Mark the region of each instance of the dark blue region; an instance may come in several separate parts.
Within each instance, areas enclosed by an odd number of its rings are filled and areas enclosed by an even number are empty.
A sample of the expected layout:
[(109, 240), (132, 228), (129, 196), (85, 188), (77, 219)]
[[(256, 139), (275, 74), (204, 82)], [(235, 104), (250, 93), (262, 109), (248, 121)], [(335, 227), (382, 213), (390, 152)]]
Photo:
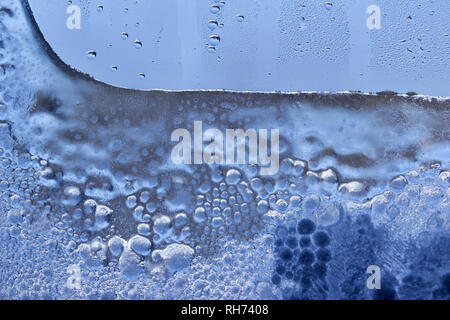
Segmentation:
[[(382, 228), (375, 228), (369, 215), (360, 215), (353, 219), (347, 217), (334, 226), (325, 229), (317, 227), (311, 219), (299, 220), (296, 227), (277, 226), (274, 252), (277, 258), (271, 279), (273, 284), (282, 288), (282, 299), (299, 299), (303, 300), (316, 299), (384, 300), (403, 299), (450, 299), (450, 236), (436, 233), (429, 245), (425, 245), (417, 240), (401, 245), (389, 239), (387, 231)], [(381, 289), (368, 289), (367, 280), (372, 275), (366, 272), (368, 267), (374, 265), (380, 267)], [(394, 246), (396, 250), (388, 250)]]

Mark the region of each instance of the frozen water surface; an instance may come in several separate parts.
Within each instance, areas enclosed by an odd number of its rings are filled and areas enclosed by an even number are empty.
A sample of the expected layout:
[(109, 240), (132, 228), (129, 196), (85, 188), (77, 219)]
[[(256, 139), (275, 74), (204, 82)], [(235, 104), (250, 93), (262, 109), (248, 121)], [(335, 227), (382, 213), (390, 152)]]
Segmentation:
[[(42, 47), (18, 1), (3, 1), (0, 10), (0, 293), (1, 299), (222, 299), (386, 299), (449, 299), (450, 257), (449, 217), (450, 213), (449, 133), (450, 113), (449, 98), (413, 95), (342, 93), (249, 93), (210, 91), (173, 92), (155, 91), (145, 92), (116, 88), (86, 78), (68, 70), (52, 60)], [(262, 176), (256, 165), (174, 165), (170, 159), (172, 130), (185, 128), (192, 132), (196, 120), (202, 120), (204, 128), (278, 128), (280, 132), (280, 169), (275, 176)], [(382, 290), (368, 290), (366, 269), (372, 264), (381, 267)], [(244, 11), (233, 14), (235, 23), (245, 23), (250, 18)]]

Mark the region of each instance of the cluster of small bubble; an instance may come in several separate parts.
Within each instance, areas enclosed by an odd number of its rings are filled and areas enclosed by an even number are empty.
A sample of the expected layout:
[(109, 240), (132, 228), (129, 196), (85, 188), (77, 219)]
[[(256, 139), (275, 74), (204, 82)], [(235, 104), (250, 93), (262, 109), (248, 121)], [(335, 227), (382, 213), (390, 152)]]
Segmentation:
[(241, 171), (236, 168), (220, 168), (218, 167), (211, 170), (211, 177), (208, 179), (202, 178), (203, 182), (198, 189), (200, 191), (195, 198), (195, 208), (192, 215), (194, 224), (191, 233), (195, 235), (194, 242), (196, 246), (196, 250), (204, 254), (214, 254), (216, 249), (212, 244), (217, 243), (217, 240), (225, 236), (230, 236), (235, 239), (249, 239), (260, 231), (263, 227), (263, 214), (267, 212), (258, 203), (258, 195), (252, 188), (249, 182)]
[[(23, 14), (20, 12), (21, 4), (15, 1), (9, 0), (5, 0), (0, 9), (0, 120), (6, 119), (6, 114), (14, 108), (22, 107), (21, 111), (26, 108), (20, 104), (26, 104), (30, 102), (28, 89), (23, 87), (24, 77), (31, 86), (36, 83), (36, 76), (31, 72), (24, 73), (22, 69), (23, 64), (30, 64), (32, 69), (37, 69), (34, 59), (28, 55), (29, 51), (21, 49), (21, 40), (16, 35), (11, 33), (11, 29), (16, 32), (25, 32), (28, 27), (24, 22), (17, 22), (17, 19), (23, 18)], [(21, 96), (15, 96), (11, 93), (15, 91), (21, 91)], [(19, 80), (19, 73), (22, 78)], [(29, 70), (34, 72), (35, 70)]]
[(184, 299), (275, 299), (277, 295), (270, 282), (271, 265), (273, 260), (267, 235), (261, 235), (247, 241), (243, 241), (226, 237), (219, 240), (220, 248), (215, 256), (201, 256), (195, 257), (189, 270), (175, 274), (167, 280), (162, 289), (155, 298)]
[[(91, 268), (104, 266), (109, 262), (118, 265), (124, 276), (134, 280), (142, 270), (139, 266), (142, 261), (151, 261), (154, 265), (164, 261), (164, 251), (169, 247), (173, 252), (173, 244), (181, 243), (178, 248), (182, 256), (210, 256), (215, 254), (220, 246), (220, 239), (226, 237), (239, 240), (249, 240), (263, 230), (271, 208), (280, 212), (299, 207), (302, 202), (302, 197), (283, 189), (283, 183), (276, 183), (271, 179), (264, 179), (257, 176), (258, 166), (249, 166), (243, 170), (223, 166), (198, 166), (186, 180), (190, 181), (190, 186), (178, 186), (173, 182), (178, 178), (169, 172), (158, 172), (158, 189), (145, 188), (119, 199), (121, 203), (99, 204), (95, 199), (87, 197), (80, 186), (58, 183), (54, 170), (48, 167), (40, 171), (40, 175), (46, 179), (45, 184), (62, 189), (61, 202), (64, 206), (60, 211), (53, 208), (52, 217), (56, 227), (67, 232), (66, 242), (61, 245), (71, 254), (76, 248), (85, 265)], [(176, 193), (177, 189), (189, 193), (199, 192), (193, 198), (193, 203), (184, 210), (172, 210), (164, 203)], [(281, 171), (295, 179), (307, 174), (305, 161), (287, 159), (282, 161)], [(320, 197), (314, 194), (307, 194), (303, 200), (303, 210), (313, 212), (319, 207)], [(135, 221), (134, 230), (129, 229), (130, 216)], [(294, 182), (288, 186), (295, 189)]]
[(422, 165), (417, 169), (409, 171), (405, 174), (394, 177), (390, 182), (386, 191), (376, 194), (372, 198), (360, 203), (349, 201), (345, 201), (346, 212), (350, 215), (367, 214), (371, 215), (373, 222), (378, 225), (386, 224), (387, 228), (400, 238), (413, 234), (417, 237), (421, 237), (425, 239), (429, 238), (433, 233), (448, 230), (449, 226), (450, 203), (449, 199), (450, 191), (449, 187), (450, 173), (448, 169), (442, 169), (441, 163), (428, 163)]
[[(444, 231), (448, 222), (449, 171), (441, 169), (437, 162), (391, 179), (388, 190), (363, 203), (345, 200), (345, 196), (354, 196), (351, 186), (344, 190), (339, 183), (338, 174), (332, 169), (315, 172), (309, 170), (305, 161), (286, 158), (281, 161), (279, 176), (275, 179), (258, 177), (258, 166), (249, 166), (241, 170), (224, 166), (198, 166), (186, 180), (191, 184), (185, 191), (192, 194), (197, 189), (192, 206), (183, 211), (171, 211), (162, 204), (176, 189), (177, 174), (173, 172), (159, 172), (157, 189), (147, 188), (121, 198), (122, 205), (111, 203), (107, 205), (87, 196), (83, 186), (63, 182), (61, 171), (47, 162), (23, 153), (16, 160), (26, 167), (31, 160), (35, 160), (37, 180), (42, 187), (51, 189), (52, 205), (40, 205), (41, 215), (48, 216), (53, 225), (52, 231), (60, 247), (66, 255), (78, 254), (81, 260), (80, 266), (89, 274), (105, 273), (106, 278), (117, 273), (128, 280), (136, 280), (148, 267), (154, 276), (159, 266), (164, 266), (165, 273), (171, 275), (186, 270), (193, 262), (195, 257), (214, 255), (222, 244), (220, 238), (246, 240), (257, 234), (269, 223), (282, 217), (289, 217), (286, 225), (279, 224), (273, 231), (276, 236), (274, 254), (276, 258), (274, 273), (271, 277), (272, 285), (281, 288), (281, 297), (297, 299), (327, 297), (328, 286), (326, 280), (328, 264), (332, 256), (329, 246), (331, 239), (324, 227), (335, 225), (344, 209), (349, 216), (369, 213), (375, 223), (396, 218), (403, 210), (410, 215), (414, 207), (422, 208), (420, 214), (426, 218), (425, 230), (434, 231)], [(33, 219), (23, 211), (26, 203), (20, 203), (20, 210), (8, 210), (9, 223), (8, 235), (19, 237), (21, 220)], [(124, 218), (128, 223), (130, 214), (136, 223), (134, 230), (121, 230), (119, 210), (131, 211)], [(9, 125), (5, 122), (3, 128), (2, 147), (12, 149), (14, 144)], [(330, 200), (330, 191), (343, 189), (344, 208)], [(6, 180), (2, 182), (3, 190), (16, 190)], [(264, 292), (273, 292), (269, 284), (264, 283), (260, 289)], [(18, 177), (10, 179), (16, 184), (25, 185)], [(195, 288), (204, 286), (208, 282), (203, 280), (196, 284)], [(15, 195), (9, 195), (8, 203), (14, 204)], [(439, 210), (428, 216), (430, 206)], [(406, 217), (390, 225), (398, 227)], [(11, 160), (7, 158), (1, 160), (7, 167)], [(41, 199), (48, 199), (44, 192), (40, 192)], [(417, 217), (415, 223), (424, 219)]]
[(0, 262), (0, 277), (3, 281), (0, 287), (0, 297), (5, 298), (36, 299), (50, 299), (58, 295), (65, 296), (62, 285), (54, 281), (54, 277), (64, 279), (66, 272), (65, 268), (68, 262), (61, 248), (62, 235), (50, 220), (49, 215), (52, 209), (50, 202), (51, 197), (48, 192), (47, 188), (40, 183), (41, 176), (40, 171), (47, 166), (47, 162), (37, 156), (33, 156), (23, 148), (12, 134), (10, 124), (0, 120), (0, 211), (5, 214), (0, 214), (0, 254), (2, 258)]
[[(448, 295), (448, 270), (443, 266), (450, 254), (447, 248), (450, 242), (448, 235), (449, 221), (450, 172), (442, 169), (440, 163), (429, 163), (394, 178), (390, 181), (388, 190), (360, 203), (346, 199), (347, 195), (337, 200), (342, 203), (340, 207), (344, 214), (339, 218), (339, 222), (324, 228), (317, 225), (317, 217), (300, 212), (300, 222), (292, 217), (278, 224), (273, 232), (276, 237), (274, 244), (274, 252), (276, 260), (272, 277), (272, 283), (280, 288), (283, 299), (322, 299), (330, 296), (351, 299), (407, 299), (413, 297), (420, 299), (445, 299)], [(416, 247), (418, 251), (407, 259), (411, 262), (412, 270), (403, 275), (392, 274), (386, 270), (383, 276), (384, 282), (383, 289), (373, 292), (367, 290), (365, 281), (367, 277), (365, 271), (368, 265), (373, 264), (383, 266), (392, 262), (389, 251), (393, 248), (403, 248), (405, 241)], [(333, 235), (333, 242), (339, 245), (341, 254), (334, 258), (329, 247)], [(333, 257), (334, 265), (331, 274), (327, 275)], [(377, 248), (384, 251), (381, 259), (376, 252)], [(422, 275), (422, 269), (433, 270)], [(333, 292), (329, 292), (332, 283)]]
[(37, 164), (37, 158), (27, 153), (22, 153), (14, 148), (16, 144), (10, 133), (10, 127), (8, 123), (0, 121), (0, 175), (1, 179), (0, 186), (0, 196), (2, 208), (11, 224), (8, 231), (11, 236), (18, 236), (21, 231), (20, 225), (24, 222), (31, 219), (30, 213), (32, 208), (34, 195), (39, 192), (38, 179), (35, 168)]
[[(119, 276), (131, 280), (135, 280), (143, 273), (142, 264), (147, 257), (155, 262), (178, 261), (177, 267), (182, 269), (187, 266), (180, 266), (179, 255), (188, 262), (194, 251), (187, 246), (174, 244), (172, 240), (172, 220), (165, 214), (154, 213), (159, 206), (155, 190), (146, 189), (139, 192), (137, 197), (132, 194), (126, 197), (120, 197), (108, 202), (89, 197), (86, 194), (91, 183), (80, 185), (63, 181), (61, 172), (53, 166), (45, 166), (38, 171), (40, 182), (50, 188), (53, 199), (58, 199), (51, 208), (51, 212), (47, 212), (54, 228), (61, 234), (59, 245), (67, 255), (75, 255), (79, 257), (81, 270), (100, 270), (105, 268), (117, 271)], [(137, 225), (129, 224), (134, 219)]]
[[(275, 285), (280, 285), (281, 281), (291, 282), (291, 286), (287, 285), (283, 291), (283, 298), (288, 299), (305, 299), (314, 297), (318, 299), (317, 292), (322, 298), (326, 298), (328, 289), (325, 278), (327, 273), (327, 264), (331, 259), (332, 255), (329, 247), (331, 239), (326, 230), (316, 230), (316, 225), (311, 219), (301, 219), (296, 226), (292, 225), (288, 227), (282, 226), (278, 226), (276, 233), (277, 237), (275, 241), (275, 253), (277, 257), (275, 271), (271, 279)], [(315, 295), (311, 296), (307, 295), (312, 291), (316, 291)]]
[[(218, 240), (225, 236), (240, 239), (249, 239), (263, 228), (261, 204), (258, 212), (258, 207), (255, 194), (239, 170), (235, 168), (225, 168), (200, 166), (189, 176), (190, 186), (183, 186), (183, 190), (194, 193), (198, 192), (185, 210), (172, 210), (165, 203), (178, 188), (164, 172), (160, 173), (158, 177), (160, 183), (157, 190), (153, 189), (144, 189), (129, 195), (124, 200), (126, 208), (136, 223), (137, 238), (142, 242), (150, 241), (153, 249), (160, 249), (174, 242), (180, 242), (194, 248), (197, 254), (204, 255), (210, 255), (215, 253)], [(184, 196), (190, 199), (189, 195)]]

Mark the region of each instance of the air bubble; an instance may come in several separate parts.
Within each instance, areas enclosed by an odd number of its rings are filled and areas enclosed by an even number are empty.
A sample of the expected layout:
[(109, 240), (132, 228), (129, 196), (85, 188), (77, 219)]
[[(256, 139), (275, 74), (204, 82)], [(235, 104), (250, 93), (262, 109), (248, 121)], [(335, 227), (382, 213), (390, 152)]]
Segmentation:
[(138, 254), (142, 256), (147, 256), (150, 254), (151, 250), (151, 241), (144, 237), (139, 235), (134, 235), (129, 241), (129, 245), (132, 250)]
[(298, 223), (297, 228), (298, 233), (302, 235), (305, 235), (313, 233), (316, 227), (313, 221), (309, 219), (303, 219)]
[(206, 212), (204, 208), (203, 207), (199, 207), (195, 209), (193, 216), (195, 222), (198, 223), (203, 223), (206, 219)]
[(150, 198), (150, 192), (148, 191), (143, 191), (140, 196), (139, 200), (143, 203), (147, 203)]
[(130, 209), (131, 209), (135, 208), (137, 204), (137, 200), (135, 196), (133, 195), (132, 195), (128, 197), (126, 201), (126, 206)]
[(298, 262), (301, 264), (306, 265), (310, 265), (314, 262), (315, 258), (314, 253), (309, 249), (305, 249), (300, 253)]
[(164, 215), (160, 217), (156, 219), (155, 219), (153, 227), (154, 232), (155, 232), (161, 236), (163, 236), (169, 233), (172, 227), (171, 219), (168, 216)]
[(187, 215), (184, 213), (180, 213), (175, 216), (175, 226), (177, 227), (181, 227), (187, 224), (189, 220), (188, 219)]
[(110, 251), (113, 256), (120, 256), (123, 250), (125, 244), (125, 240), (124, 240), (117, 236), (113, 236), (108, 242), (108, 246)]
[(149, 236), (151, 232), (150, 230), (150, 226), (147, 224), (142, 223), (144, 224), (139, 224), (137, 228), (138, 233), (143, 236)]
[(324, 247), (328, 246), (330, 242), (330, 238), (328, 234), (324, 231), (318, 231), (313, 235), (313, 239), (316, 246), (320, 247)]
[(238, 170), (234, 169), (229, 169), (226, 175), (226, 180), (227, 184), (231, 185), (235, 185), (239, 183), (241, 179), (241, 174)]

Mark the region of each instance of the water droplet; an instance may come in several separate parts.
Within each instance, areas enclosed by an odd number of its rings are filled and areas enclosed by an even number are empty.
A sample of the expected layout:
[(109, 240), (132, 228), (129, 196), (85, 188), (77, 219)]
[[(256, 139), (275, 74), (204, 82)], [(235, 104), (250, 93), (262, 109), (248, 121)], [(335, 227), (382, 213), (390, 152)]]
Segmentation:
[(217, 46), (220, 42), (220, 37), (217, 35), (211, 35), (209, 38), (209, 43), (213, 46)]
[(218, 14), (220, 12), (220, 8), (219, 5), (212, 5), (210, 9), (210, 12), (213, 14)]
[(237, 17), (236, 18), (238, 22), (243, 22), (244, 20), (244, 16), (242, 15), (237, 15)]
[(333, 6), (334, 5), (330, 2), (326, 2), (325, 4), (325, 8), (328, 10), (331, 10)]
[(145, 79), (146, 75), (143, 73), (139, 73), (138, 76), (140, 79)]
[(121, 37), (124, 41), (125, 40), (128, 38), (128, 33), (124, 32), (121, 33)]
[(104, 6), (100, 5), (97, 7), (97, 11), (101, 12), (102, 10), (103, 12), (103, 7)]
[(96, 51), (92, 50), (90, 50), (87, 52), (87, 56), (89, 60), (94, 60), (92, 59), (96, 58), (97, 54)]
[(113, 71), (111, 72), (115, 72), (119, 69), (118, 68), (117, 66), (112, 66), (111, 70)]
[(211, 31), (217, 28), (218, 26), (218, 22), (214, 20), (210, 20), (208, 23), (208, 27)]
[(139, 40), (135, 40), (134, 42), (134, 46), (136, 49), (140, 49), (142, 46), (142, 42)]
[(208, 52), (210, 53), (214, 53), (216, 50), (217, 49), (213, 46), (209, 46), (208, 48)]

